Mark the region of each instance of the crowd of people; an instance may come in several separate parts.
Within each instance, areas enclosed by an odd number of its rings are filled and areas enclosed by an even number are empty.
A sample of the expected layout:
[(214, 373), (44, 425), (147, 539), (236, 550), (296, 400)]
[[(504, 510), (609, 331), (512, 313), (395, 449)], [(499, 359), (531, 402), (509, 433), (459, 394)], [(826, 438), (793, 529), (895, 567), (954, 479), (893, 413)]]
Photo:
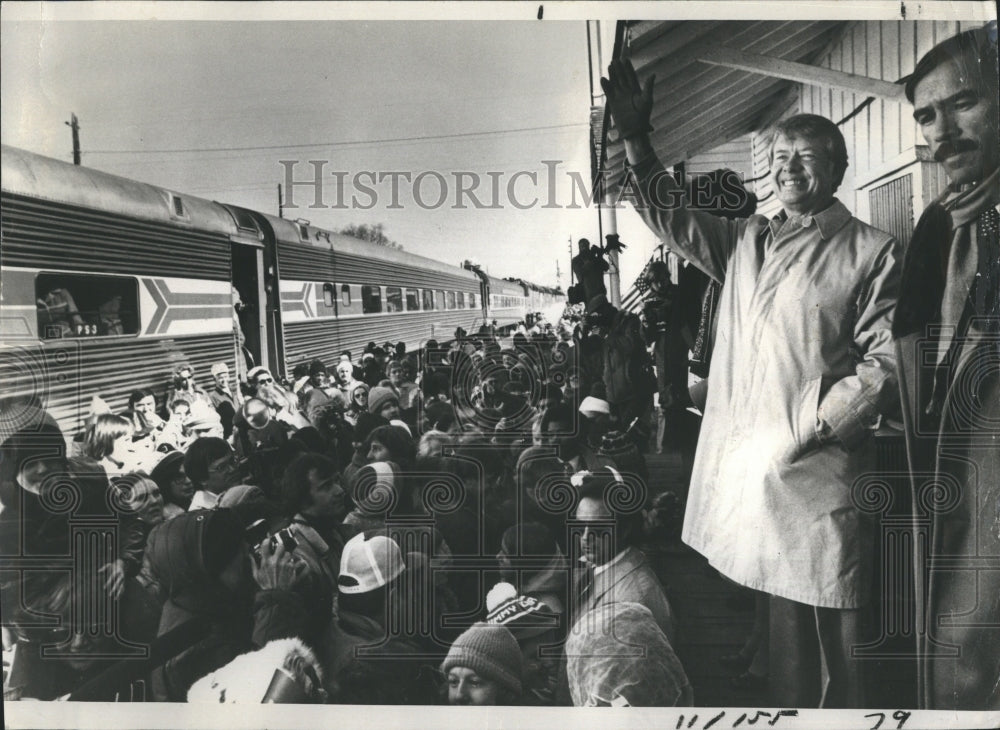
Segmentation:
[[(601, 85), (627, 155), (640, 216), (699, 276), (672, 283), (663, 264), (650, 265), (642, 317), (611, 305), (605, 288), (606, 256), (624, 247), (614, 234), (599, 248), (584, 240), (573, 262), (575, 327), (522, 329), (501, 341), (489, 327), (411, 352), (401, 343), (369, 344), (361, 356), (299, 363), (286, 378), (258, 365), (236, 383), (226, 362), (213, 365), (208, 389), (188, 363), (176, 368), (166, 392), (137, 389), (115, 415), (98, 394), (71, 456), (60, 428), (34, 403), (16, 403), (24, 428), (5, 440), (0, 472), (3, 553), (19, 561), (3, 583), (4, 645), (16, 647), (6, 698), (383, 704), (690, 705), (696, 698), (674, 648), (678, 629), (668, 593), (645, 557), (650, 541), (684, 541), (732, 583), (754, 592), (755, 626), (742, 651), (725, 659), (777, 706), (866, 707), (874, 665), (856, 648), (877, 646), (879, 600), (913, 606), (911, 643), (894, 658), (915, 663), (914, 704), (935, 709), (998, 709), (1000, 586), (984, 558), (1000, 551), (997, 334), (1000, 329), (1000, 271), (996, 25), (946, 39), (922, 58), (904, 84), (916, 122), (951, 183), (941, 199), (928, 206), (906, 251), (893, 236), (858, 220), (835, 196), (849, 163), (843, 134), (832, 120), (803, 113), (779, 120), (770, 149), (771, 183), (783, 211), (771, 219), (744, 210), (706, 211), (668, 204), (682, 189), (659, 162), (650, 137), (654, 87), (617, 59)], [(877, 586), (875, 518), (881, 498), (858, 487), (879, 470), (873, 433), (894, 420), (906, 436), (910, 467), (895, 498), (912, 510), (915, 553), (889, 566), (914, 582)], [(685, 455), (686, 501), (651, 484), (644, 453), (667, 439)], [(655, 394), (668, 431), (651, 438)], [(703, 422), (681, 427), (694, 405)], [(689, 389), (689, 373), (708, 376)]]
[[(139, 389), (129, 394), (127, 411), (115, 414), (98, 395), (68, 457), (60, 429), (44, 414), (4, 443), (4, 551), (49, 562), (48, 570), (26, 570), (4, 584), (5, 642), (17, 648), (4, 693), (9, 698), (239, 702), (318, 702), (401, 704), (691, 704), (692, 689), (673, 650), (676, 622), (664, 590), (639, 548), (643, 541), (677, 539), (676, 503), (654, 503), (647, 489), (644, 457), (650, 431), (623, 424), (603, 396), (603, 369), (588, 370), (582, 361), (603, 362), (586, 348), (603, 346), (564, 319), (558, 331), (541, 323), (498, 339), (491, 328), (408, 353), (403, 343), (369, 344), (359, 359), (345, 351), (334, 364), (316, 359), (297, 365), (286, 380), (258, 365), (237, 383), (226, 363), (215, 363), (203, 385), (190, 363), (179, 364), (163, 390)], [(59, 572), (57, 556), (71, 556), (72, 568)]]

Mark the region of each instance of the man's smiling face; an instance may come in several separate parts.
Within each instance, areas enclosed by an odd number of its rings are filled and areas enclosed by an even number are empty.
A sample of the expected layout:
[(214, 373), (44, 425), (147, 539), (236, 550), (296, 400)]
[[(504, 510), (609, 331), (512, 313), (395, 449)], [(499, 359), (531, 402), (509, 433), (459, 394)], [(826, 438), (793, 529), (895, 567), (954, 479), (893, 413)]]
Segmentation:
[(771, 182), (777, 197), (789, 215), (817, 214), (831, 204), (836, 186), (835, 165), (824, 140), (800, 136), (790, 137), (780, 134), (775, 141), (771, 151)]

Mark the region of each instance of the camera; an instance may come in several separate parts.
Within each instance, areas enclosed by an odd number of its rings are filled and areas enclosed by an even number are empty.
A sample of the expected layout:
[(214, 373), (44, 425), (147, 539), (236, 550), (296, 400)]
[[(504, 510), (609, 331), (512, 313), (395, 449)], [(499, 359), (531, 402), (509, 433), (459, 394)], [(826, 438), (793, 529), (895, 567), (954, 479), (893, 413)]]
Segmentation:
[(261, 548), (265, 540), (269, 540), (272, 553), (276, 549), (279, 543), (283, 546), (286, 552), (294, 551), (297, 547), (298, 543), (288, 526), (267, 537), (266, 530), (266, 523), (262, 519), (247, 528), (248, 533), (258, 528), (259, 523), (264, 523), (264, 536), (254, 544), (251, 553), (258, 568), (261, 563)]

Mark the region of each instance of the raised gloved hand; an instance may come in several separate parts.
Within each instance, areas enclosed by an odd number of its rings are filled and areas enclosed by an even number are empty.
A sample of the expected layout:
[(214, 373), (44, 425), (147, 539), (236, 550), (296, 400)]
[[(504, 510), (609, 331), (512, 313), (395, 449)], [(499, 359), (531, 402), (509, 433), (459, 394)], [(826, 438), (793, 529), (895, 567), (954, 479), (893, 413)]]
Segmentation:
[(611, 113), (615, 127), (623, 140), (648, 134), (652, 129), (650, 122), (653, 102), (652, 93), (655, 75), (649, 77), (644, 87), (640, 85), (635, 69), (629, 59), (612, 61), (608, 70), (608, 78), (601, 78), (601, 84), (606, 96), (607, 105)]

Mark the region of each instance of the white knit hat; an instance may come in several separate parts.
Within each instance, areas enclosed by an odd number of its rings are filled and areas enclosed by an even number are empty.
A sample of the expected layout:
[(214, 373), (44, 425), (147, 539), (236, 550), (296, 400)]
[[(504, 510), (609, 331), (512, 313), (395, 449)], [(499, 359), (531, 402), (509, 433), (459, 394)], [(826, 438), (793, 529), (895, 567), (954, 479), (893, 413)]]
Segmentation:
[(374, 535), (368, 541), (362, 533), (355, 536), (346, 543), (342, 552), (338, 582), (340, 593), (355, 594), (367, 593), (388, 584), (405, 570), (405, 565), (400, 548), (391, 538), (381, 535)]
[(588, 396), (584, 398), (579, 407), (579, 412), (585, 415), (590, 414), (610, 414), (610, 407), (607, 401), (592, 396)]

